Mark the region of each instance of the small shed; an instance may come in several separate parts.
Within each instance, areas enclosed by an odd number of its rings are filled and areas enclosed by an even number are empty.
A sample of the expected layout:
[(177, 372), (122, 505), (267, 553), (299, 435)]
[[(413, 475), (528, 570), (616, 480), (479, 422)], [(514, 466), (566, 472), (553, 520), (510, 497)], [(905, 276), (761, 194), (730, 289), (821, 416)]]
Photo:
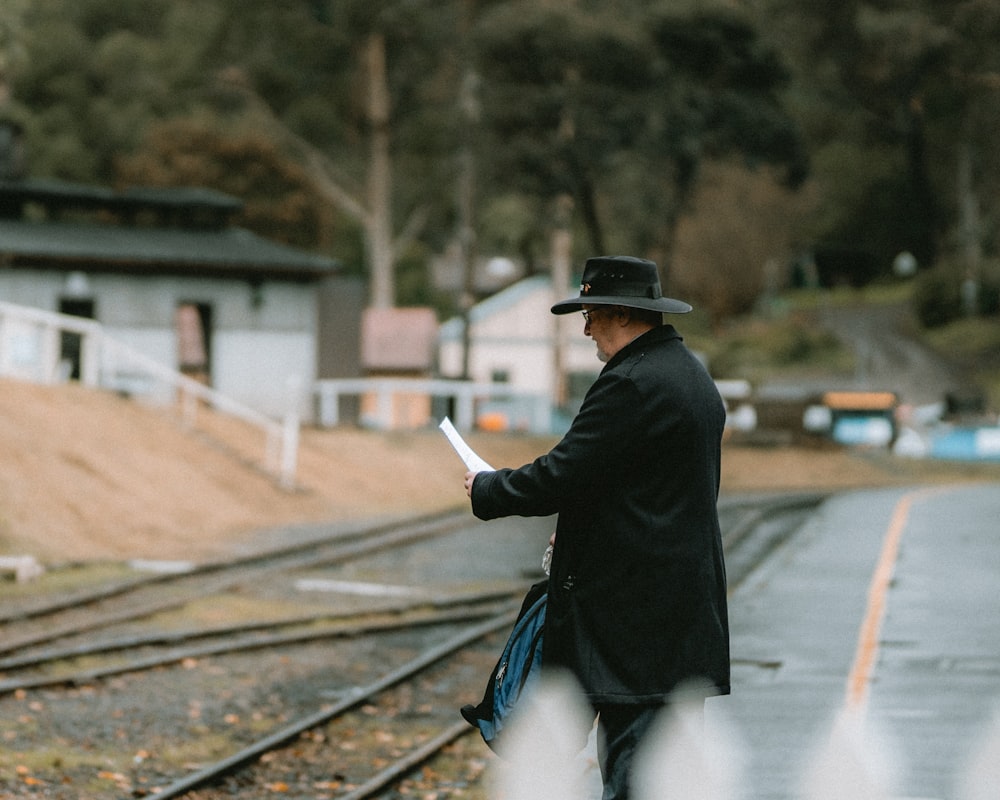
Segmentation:
[[(502, 418), (504, 427), (529, 429), (537, 415), (530, 397), (550, 397), (551, 408), (561, 413), (563, 420), (570, 418), (578, 409), (584, 395), (601, 369), (593, 341), (583, 335), (584, 322), (579, 314), (555, 315), (550, 312), (551, 304), (571, 294), (568, 288), (554, 291), (549, 276), (541, 275), (521, 280), (471, 308), (469, 314), (469, 377), (476, 382), (508, 384), (519, 397), (497, 402), (494, 407), (480, 409), (479, 418), (487, 417), (493, 421)], [(456, 378), (462, 375), (465, 321), (457, 316), (442, 324), (439, 339), (439, 369), (442, 376)], [(555, 430), (563, 424), (557, 419), (553, 423)]]
[[(431, 378), (435, 367), (438, 326), (435, 312), (431, 308), (410, 307), (406, 308), (371, 308), (364, 311), (362, 318), (361, 351), (361, 366), (366, 378)], [(380, 428), (421, 428), (431, 423), (431, 397), (426, 393), (412, 393), (400, 392), (392, 395), (392, 409), (379, 408), (377, 395), (367, 394), (361, 398), (361, 419), (377, 419)]]
[[(11, 178), (0, 180), (0, 300), (97, 320), (109, 335), (170, 368), (180, 369), (265, 414), (278, 416), (288, 411), (293, 387), (298, 386), (303, 417), (312, 413), (308, 390), (316, 379), (323, 343), (319, 339), (319, 297), (325, 286), (336, 279), (339, 265), (330, 258), (269, 240), (234, 225), (232, 216), (243, 206), (239, 199), (203, 188), (137, 188), (122, 191), (45, 179)], [(78, 343), (69, 335), (60, 344), (69, 375), (78, 374)]]

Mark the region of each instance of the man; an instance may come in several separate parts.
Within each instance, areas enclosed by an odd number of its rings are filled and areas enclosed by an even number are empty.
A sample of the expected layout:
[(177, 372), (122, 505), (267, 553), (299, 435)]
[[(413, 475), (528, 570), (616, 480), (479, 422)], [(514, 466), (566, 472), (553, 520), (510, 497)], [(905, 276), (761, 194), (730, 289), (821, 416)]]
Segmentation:
[(557, 512), (542, 665), (567, 668), (579, 682), (598, 717), (601, 734), (598, 741), (605, 800), (628, 798), (631, 755), (674, 689), (696, 682), (709, 686), (707, 693), (729, 693), (729, 643), (725, 572), (717, 510), (724, 408), (713, 381), (672, 326), (663, 324), (662, 314), (690, 312), (689, 304), (662, 296), (656, 265), (648, 260), (620, 256), (592, 258), (586, 262), (579, 296), (554, 304), (552, 313), (584, 312), (584, 334), (593, 338), (603, 367), (566, 435), (549, 453), (520, 468), (465, 474), (465, 485), (475, 515), (484, 520), (507, 516), (546, 516)]

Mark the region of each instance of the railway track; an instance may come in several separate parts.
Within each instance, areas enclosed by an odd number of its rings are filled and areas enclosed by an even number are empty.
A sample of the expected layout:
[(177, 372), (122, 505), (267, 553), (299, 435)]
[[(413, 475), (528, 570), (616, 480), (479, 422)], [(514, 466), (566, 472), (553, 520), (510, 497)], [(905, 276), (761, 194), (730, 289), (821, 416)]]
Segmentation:
[[(298, 720), (236, 753), (177, 781), (150, 796), (156, 800), (167, 800), (229, 773), (234, 769), (282, 746), (309, 730), (330, 722), (363, 702), (371, 699), (404, 680), (411, 679), (436, 663), (491, 634), (509, 629), (515, 620), (520, 603), (519, 599), (509, 604), (507, 609), (480, 624), (464, 629), (441, 644), (427, 650), (414, 659), (358, 690), (339, 702)], [(463, 722), (461, 726), (453, 725), (418, 748), (419, 756), (409, 753), (397, 760), (390, 769), (372, 777), (351, 793), (357, 797), (366, 796), (384, 786), (387, 775), (401, 774), (404, 769), (399, 762), (409, 765), (417, 763), (416, 758), (428, 758), (455, 739), (467, 725)]]
[[(385, 527), (249, 557), (234, 565), (213, 565), (192, 575), (161, 576), (120, 585), (106, 597), (96, 591), (78, 607), (66, 608), (66, 599), (7, 614), (0, 644), (0, 711), (4, 693), (22, 704), (41, 694), (54, 709), (67, 701), (119, 692), (115, 679), (140, 694), (157, 692), (145, 683), (183, 684), (176, 674), (198, 672), (206, 695), (219, 692), (215, 675), (242, 676), (257, 659), (268, 680), (232, 679), (257, 689), (266, 682), (272, 695), (300, 682), (296, 701), (278, 700), (282, 712), (264, 711), (254, 720), (254, 696), (233, 700), (240, 711), (222, 715), (225, 720), (241, 717), (245, 725), (231, 724), (229, 750), (212, 759), (219, 733), (212, 725), (181, 728), (182, 748), (199, 756), (168, 770), (155, 755), (170, 743), (170, 735), (158, 735), (138, 748), (130, 769), (113, 773), (116, 791), (159, 800), (196, 793), (199, 800), (282, 791), (282, 786), (317, 798), (370, 797), (412, 778), (417, 766), (437, 771), (436, 785), (461, 787), (477, 777), (461, 774), (464, 764), (484, 762), (483, 755), (461, 758), (450, 768), (435, 769), (456, 747), (479, 753), (478, 741), (461, 742), (471, 729), (457, 718), (456, 687), (477, 694), (517, 610), (527, 580), (492, 589), (445, 590), (427, 585), (416, 596), (368, 601), (362, 611), (323, 610), (181, 630), (156, 629), (149, 622), (173, 604), (262, 584), (302, 570), (399, 553), (430, 538), (462, 541), (469, 517), (449, 515), (398, 528)], [(731, 584), (738, 585), (790, 537), (823, 496), (804, 495), (732, 500), (720, 505)], [(329, 660), (329, 688), (314, 668), (308, 676), (269, 674), (276, 664), (313, 664)], [(7, 630), (20, 634), (18, 646), (9, 646)], [(139, 628), (125, 635), (119, 632), (125, 622)], [(77, 796), (53, 788), (52, 798)], [(29, 624), (44, 625), (46, 631), (27, 632)]]
[(274, 550), (267, 550), (227, 561), (204, 564), (183, 572), (140, 575), (31, 602), (12, 603), (0, 615), (0, 656), (56, 640), (147, 617), (188, 604), (194, 599), (265, 581), (275, 574), (305, 568), (329, 566), (395, 547), (407, 546), (422, 540), (451, 533), (469, 518), (465, 513), (451, 513), (397, 524), (341, 533)]
[[(278, 621), (256, 621), (176, 632), (163, 631), (118, 638), (113, 637), (73, 646), (52, 648), (0, 660), (0, 675), (32, 670), (32, 674), (0, 679), (0, 695), (30, 689), (86, 685), (111, 676), (142, 671), (207, 657), (261, 649), (286, 647), (312, 641), (321, 641), (402, 629), (411, 629), (480, 619), (495, 612), (499, 599), (516, 600), (516, 592), (475, 593), (465, 597), (437, 598), (405, 606), (386, 607), (353, 615), (309, 614)], [(121, 653), (127, 657), (97, 666), (44, 673), (39, 671), (48, 666), (76, 662), (83, 658)]]

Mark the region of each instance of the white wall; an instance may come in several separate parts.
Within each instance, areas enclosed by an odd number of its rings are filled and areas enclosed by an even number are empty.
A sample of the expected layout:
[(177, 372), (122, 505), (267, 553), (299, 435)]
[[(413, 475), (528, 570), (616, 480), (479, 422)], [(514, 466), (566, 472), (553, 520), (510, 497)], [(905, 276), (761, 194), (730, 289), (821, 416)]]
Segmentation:
[[(555, 298), (548, 281), (529, 278), (479, 305), (472, 316), (470, 359), (470, 375), (476, 381), (490, 381), (495, 371), (502, 370), (508, 372), (511, 385), (518, 390), (554, 397), (557, 373), (555, 347), (557, 333), (561, 344), (561, 361), (564, 371), (591, 373), (596, 377), (601, 368), (592, 339), (583, 335), (583, 320), (581, 314), (553, 315), (550, 310)], [(439, 352), (439, 368), (444, 377), (457, 377), (461, 371), (462, 348), (460, 320), (453, 320), (442, 327), (442, 339)]]
[(271, 332), (227, 331), (216, 335), (214, 347), (214, 384), (219, 391), (273, 417), (281, 417), (289, 410), (292, 397), (297, 396), (300, 415), (308, 419), (312, 417), (312, 385), (315, 380), (315, 338), (307, 334), (292, 332)]
[[(211, 359), (213, 388), (261, 412), (278, 417), (289, 408), (288, 380), (294, 376), (301, 383), (303, 399), (299, 410), (307, 420), (313, 415), (308, 389), (316, 379), (317, 285), (294, 282), (264, 282), (260, 292), (260, 305), (254, 306), (254, 293), (248, 281), (211, 278), (158, 276), (142, 277), (108, 274), (87, 274), (88, 298), (94, 300), (96, 321), (102, 324), (109, 336), (168, 367), (176, 369), (178, 358), (174, 318), (178, 304), (190, 302), (212, 306)], [(47, 270), (0, 269), (0, 300), (58, 312), (60, 299), (67, 296), (67, 273)]]

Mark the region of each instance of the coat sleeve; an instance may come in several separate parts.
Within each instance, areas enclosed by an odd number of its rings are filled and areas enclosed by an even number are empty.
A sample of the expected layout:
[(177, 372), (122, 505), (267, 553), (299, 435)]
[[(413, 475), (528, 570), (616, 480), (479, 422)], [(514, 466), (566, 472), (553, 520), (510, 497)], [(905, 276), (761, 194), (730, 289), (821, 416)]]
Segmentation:
[(605, 476), (616, 469), (634, 445), (633, 439), (638, 428), (630, 417), (637, 407), (638, 392), (628, 377), (614, 372), (602, 374), (590, 389), (579, 412), (567, 433), (553, 449), (533, 462), (518, 469), (502, 469), (478, 474), (473, 484), (472, 497), (473, 514), (485, 520), (506, 516), (545, 516), (560, 512), (565, 504), (584, 494), (599, 490)]

